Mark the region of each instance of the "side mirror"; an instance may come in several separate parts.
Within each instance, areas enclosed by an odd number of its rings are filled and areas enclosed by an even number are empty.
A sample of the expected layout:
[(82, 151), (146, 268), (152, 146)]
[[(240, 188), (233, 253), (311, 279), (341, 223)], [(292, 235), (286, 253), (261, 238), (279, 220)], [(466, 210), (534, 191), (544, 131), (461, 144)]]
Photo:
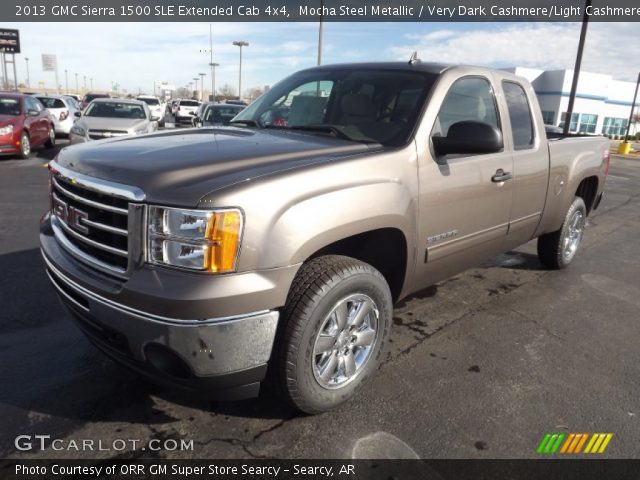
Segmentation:
[(461, 121), (450, 126), (446, 137), (436, 136), (432, 137), (433, 146), (435, 151), (438, 155), (459, 154), (482, 154), (493, 153), (501, 151), (504, 146), (501, 132), (496, 128), (486, 123), (475, 121)]
[(80, 118), (82, 114), (80, 111), (75, 111), (74, 114), (75, 117)]
[(27, 111), (27, 115), (30, 116), (35, 117), (39, 115), (39, 114), (38, 110), (32, 109), (31, 109)]

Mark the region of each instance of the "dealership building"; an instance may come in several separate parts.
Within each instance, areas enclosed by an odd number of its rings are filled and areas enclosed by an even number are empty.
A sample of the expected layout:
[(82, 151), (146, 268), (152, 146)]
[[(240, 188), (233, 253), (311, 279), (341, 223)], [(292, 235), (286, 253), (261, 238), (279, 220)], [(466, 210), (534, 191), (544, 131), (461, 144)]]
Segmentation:
[[(629, 118), (636, 84), (632, 82), (616, 80), (610, 75), (581, 71), (570, 126), (570, 132), (612, 135), (624, 135)], [(545, 124), (563, 127), (568, 106), (574, 70), (541, 70), (519, 67), (505, 69), (527, 79), (531, 82), (537, 95)], [(640, 131), (640, 124), (631, 124), (630, 134)]]

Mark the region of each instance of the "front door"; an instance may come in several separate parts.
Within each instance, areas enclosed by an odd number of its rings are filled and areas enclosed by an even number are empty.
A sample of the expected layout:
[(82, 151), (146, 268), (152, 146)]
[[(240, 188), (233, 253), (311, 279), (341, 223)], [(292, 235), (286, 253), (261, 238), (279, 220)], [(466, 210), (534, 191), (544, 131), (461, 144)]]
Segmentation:
[[(498, 153), (466, 155), (450, 155), (439, 157), (432, 149), (424, 153), (419, 163), (419, 182), (420, 188), (418, 238), (419, 249), (416, 270), (416, 288), (424, 287), (481, 262), (485, 259), (501, 251), (508, 229), (510, 209), (512, 198), (512, 184), (509, 180), (499, 181), (501, 172), (507, 175), (513, 171), (513, 160), (511, 152), (506, 148)], [(450, 126), (461, 121), (474, 121), (488, 124), (500, 130), (502, 124), (491, 79), (474, 75), (460, 78), (452, 83), (442, 101), (430, 134), (432, 138), (436, 136), (446, 136)]]

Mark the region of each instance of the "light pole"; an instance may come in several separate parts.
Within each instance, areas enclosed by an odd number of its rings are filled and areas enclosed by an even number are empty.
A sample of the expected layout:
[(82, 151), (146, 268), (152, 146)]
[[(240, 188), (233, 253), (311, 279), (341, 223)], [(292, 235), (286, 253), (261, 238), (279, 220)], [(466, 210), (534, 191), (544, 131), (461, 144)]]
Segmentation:
[(323, 32), (323, 14), (324, 0), (321, 0), (320, 5), (320, 16), (319, 23), (318, 40), (317, 63), (317, 65), (321, 65), (322, 59)]
[(245, 41), (235, 41), (234, 40), (233, 45), (238, 46), (240, 50), (239, 61), (239, 76), (238, 99), (241, 100), (242, 92), (241, 92), (242, 70), (242, 48), (246, 46), (249, 46), (249, 43)]
[(200, 75), (200, 81), (201, 89), (200, 100), (204, 102), (204, 76), (206, 76), (206, 73), (200, 73), (197, 75)]
[(215, 102), (215, 66), (219, 66), (213, 62), (213, 53), (212, 30), (212, 26), (210, 23), (210, 60), (209, 65), (211, 69), (211, 97), (213, 102)]
[(216, 102), (215, 80), (215, 68), (221, 64), (213, 62), (209, 64), (211, 68), (212, 80), (212, 102)]
[(85, 91), (87, 90), (86, 75), (84, 75), (83, 78), (83, 87)]
[(199, 78), (197, 77), (195, 77), (193, 78), (195, 87), (194, 89), (195, 93), (196, 100), (198, 96), (197, 90), (198, 92), (198, 82)]
[(78, 80), (78, 73), (75, 73), (75, 83), (76, 95), (80, 94), (79, 93)]
[[(578, 83), (580, 72), (583, 53), (589, 19), (587, 12), (591, 4), (591, 0), (586, 0), (581, 30), (573, 75), (571, 90), (566, 114), (563, 129), (563, 135), (565, 136), (569, 133)], [(576, 125), (579, 130), (579, 120)]]
[(68, 82), (68, 70), (66, 69), (64, 70), (65, 76), (65, 90), (67, 94), (69, 93)]
[(29, 67), (29, 58), (27, 57), (25, 57), (26, 67), (27, 74), (26, 78), (26, 82), (27, 86), (30, 86), (30, 82)]
[(92, 91), (93, 89), (93, 79), (91, 76), (90, 81), (90, 87)]

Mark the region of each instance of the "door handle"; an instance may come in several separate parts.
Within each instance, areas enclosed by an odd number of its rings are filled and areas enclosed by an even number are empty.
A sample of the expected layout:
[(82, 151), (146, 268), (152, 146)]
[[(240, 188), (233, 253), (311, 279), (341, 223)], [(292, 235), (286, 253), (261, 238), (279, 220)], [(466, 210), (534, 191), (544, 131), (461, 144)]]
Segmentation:
[(495, 174), (491, 177), (491, 181), (495, 183), (503, 182), (512, 178), (512, 176), (511, 172), (506, 172), (502, 169), (498, 169)]

